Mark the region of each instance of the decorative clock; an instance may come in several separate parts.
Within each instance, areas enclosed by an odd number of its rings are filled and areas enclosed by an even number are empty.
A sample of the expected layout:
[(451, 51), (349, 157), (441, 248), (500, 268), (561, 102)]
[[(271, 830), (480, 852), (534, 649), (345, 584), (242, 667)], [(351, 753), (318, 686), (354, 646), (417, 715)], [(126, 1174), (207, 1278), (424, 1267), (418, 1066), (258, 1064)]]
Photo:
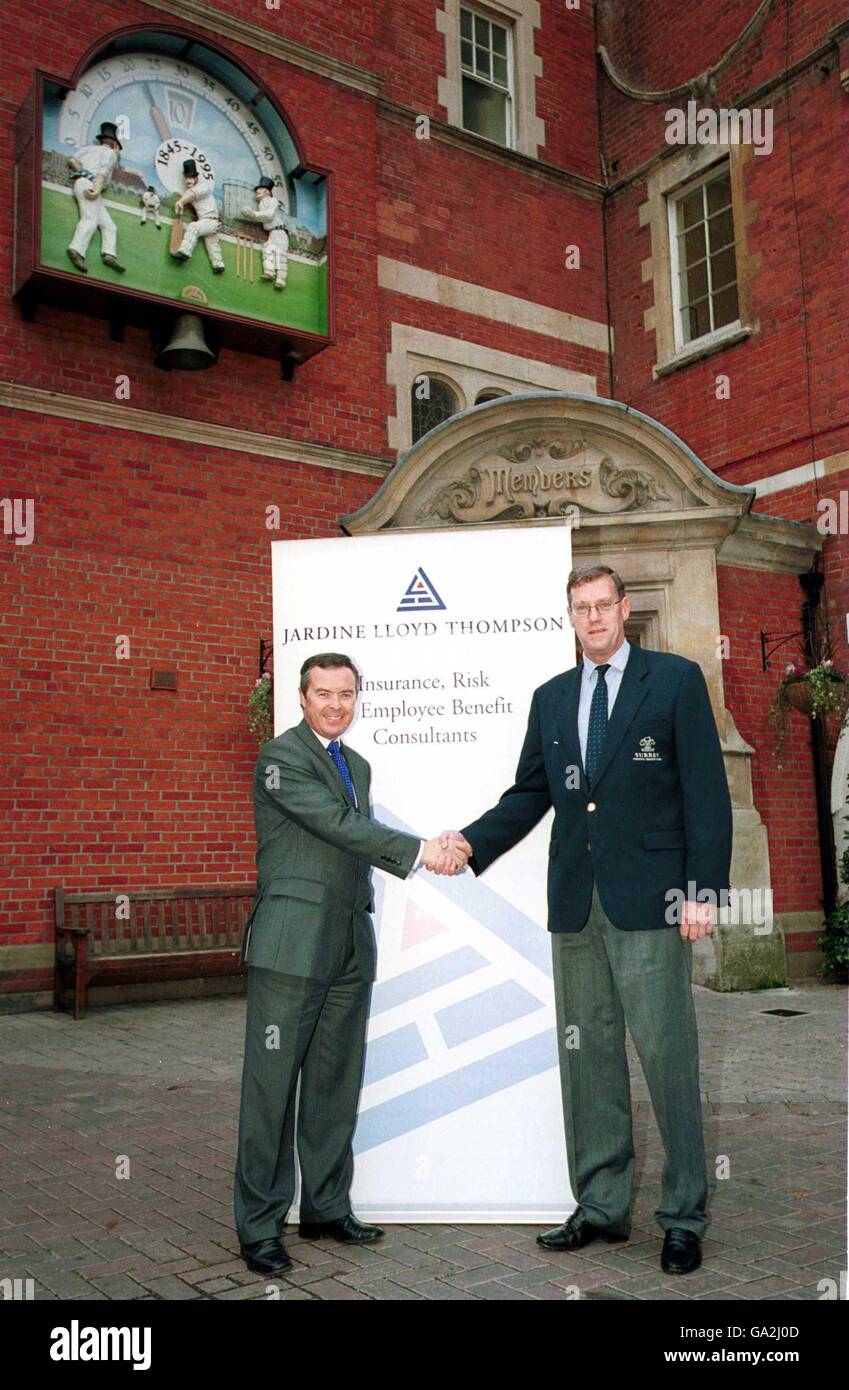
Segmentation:
[(328, 235), (328, 173), (305, 165), (297, 137), (278, 100), (223, 51), (184, 31), (133, 28), (111, 36), (85, 57), (67, 82), (38, 72), (34, 90), (19, 114), (17, 298), (26, 317), (44, 302), (106, 316), (119, 336), (124, 322), (144, 323), (158, 334), (175, 312), (198, 312), (223, 343), (242, 350), (280, 355), (288, 371), (331, 341), (330, 250)]

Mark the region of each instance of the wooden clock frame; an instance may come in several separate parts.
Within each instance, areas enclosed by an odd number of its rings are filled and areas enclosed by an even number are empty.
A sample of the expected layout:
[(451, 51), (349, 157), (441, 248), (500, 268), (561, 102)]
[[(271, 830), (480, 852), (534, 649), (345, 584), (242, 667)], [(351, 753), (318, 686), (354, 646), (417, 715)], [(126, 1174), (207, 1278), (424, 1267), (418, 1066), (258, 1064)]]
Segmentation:
[[(15, 136), (15, 244), (13, 294), (23, 320), (32, 321), (41, 306), (54, 307), (104, 319), (108, 324), (111, 339), (122, 341), (126, 324), (145, 327), (157, 349), (168, 340), (174, 315), (189, 312), (202, 317), (210, 345), (280, 359), (282, 378), (289, 381), (300, 364), (335, 342), (334, 191), (332, 171), (307, 162), (296, 128), (273, 92), (236, 56), (191, 27), (151, 23), (123, 27), (105, 35), (87, 49), (68, 78), (61, 78), (36, 68), (32, 88), (17, 114)], [(240, 70), (273, 107), (289, 133), (299, 158), (292, 175), (315, 174), (327, 182), (327, 334), (321, 335), (135, 289), (98, 281), (41, 263), (42, 160), (44, 88), (49, 83), (66, 93), (75, 89), (86, 71), (119, 39), (136, 34), (140, 37), (154, 33), (170, 34), (185, 39), (187, 46), (209, 49)]]

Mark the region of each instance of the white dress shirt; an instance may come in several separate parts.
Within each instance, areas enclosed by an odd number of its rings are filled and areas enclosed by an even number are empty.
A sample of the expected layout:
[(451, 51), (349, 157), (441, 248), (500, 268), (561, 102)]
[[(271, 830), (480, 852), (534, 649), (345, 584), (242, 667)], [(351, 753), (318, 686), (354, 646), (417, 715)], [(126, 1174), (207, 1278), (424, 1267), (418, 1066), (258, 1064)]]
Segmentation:
[(608, 720), (612, 711), (621, 683), (630, 652), (630, 644), (625, 638), (617, 651), (609, 658), (607, 663), (595, 663), (584, 654), (578, 710), (578, 731), (582, 764), (586, 767), (586, 751), (591, 703), (598, 679), (597, 672), (599, 665), (607, 664), (609, 668), (605, 677), (608, 694)]

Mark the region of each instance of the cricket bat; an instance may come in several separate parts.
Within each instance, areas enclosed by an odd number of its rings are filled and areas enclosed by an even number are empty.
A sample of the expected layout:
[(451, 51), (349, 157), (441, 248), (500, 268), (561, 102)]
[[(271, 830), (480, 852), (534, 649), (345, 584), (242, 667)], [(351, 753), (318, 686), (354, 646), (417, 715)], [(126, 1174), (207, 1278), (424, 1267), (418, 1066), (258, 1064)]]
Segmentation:
[(182, 217), (175, 214), (171, 229), (169, 251), (173, 253), (180, 249), (185, 229)]

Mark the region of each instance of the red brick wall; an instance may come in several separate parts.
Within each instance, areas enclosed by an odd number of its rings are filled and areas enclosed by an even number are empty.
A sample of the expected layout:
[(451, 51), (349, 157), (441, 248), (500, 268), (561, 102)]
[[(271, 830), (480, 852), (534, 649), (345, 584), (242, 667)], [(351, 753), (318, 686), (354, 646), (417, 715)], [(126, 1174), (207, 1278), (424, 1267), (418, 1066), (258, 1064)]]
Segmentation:
[[(545, 143), (538, 153), (543, 161), (597, 181), (599, 174), (593, 11), (591, 0), (586, 0), (579, 10), (568, 10), (562, 0), (540, 0), (540, 26), (534, 29), (534, 51), (542, 60), (542, 75), (535, 82), (536, 114), (545, 121)], [(416, 112), (444, 120), (447, 112), (438, 102), (438, 81), (446, 72), (446, 39), (436, 26), (436, 11), (444, 11), (444, 0), (384, 0), (378, 25), (377, 65), (384, 79), (386, 96)]]
[[(36, 543), (0, 546), (0, 634), (11, 676), (3, 711), (11, 789), (4, 797), (15, 889), (0, 906), (0, 943), (47, 941), (51, 935), (50, 889), (239, 882), (253, 873), (249, 778), (253, 752), (244, 706), (255, 677), (257, 639), (271, 628), (266, 505), (279, 504), (287, 536), (326, 535), (376, 491), (377, 479), (19, 412), (4, 412), (0, 495), (36, 497)], [(491, 161), (437, 141), (422, 141), (367, 96), (224, 39), (233, 55), (276, 92), (295, 122), (308, 160), (335, 171), (337, 341), (283, 385), (273, 361), (227, 352), (218, 370), (188, 378), (155, 370), (146, 335), (130, 329), (123, 345), (110, 342), (102, 322), (56, 312), (24, 325), (7, 296), (0, 298), (0, 380), (113, 403), (116, 375), (129, 375), (132, 407), (390, 457), (385, 422), (396, 410), (384, 368), (392, 320), (598, 375), (600, 394), (608, 394), (606, 356), (546, 336), (378, 289), (377, 256), (382, 255), (602, 322), (606, 315), (605, 261), (599, 203), (520, 166)], [(641, 323), (651, 296), (639, 273), (649, 240), (637, 217), (645, 180), (618, 192), (609, 206), (607, 267), (616, 344), (615, 395), (662, 420), (730, 481), (743, 482), (845, 447), (845, 267), (840, 239), (849, 173), (835, 152), (845, 145), (846, 100), (836, 78), (813, 68), (791, 91), (798, 212), (808, 290), (814, 439), (811, 443), (799, 311), (799, 257), (788, 181), (786, 111), (776, 99), (776, 151), (747, 165), (747, 192), (759, 207), (749, 244), (764, 260), (753, 290), (759, 336), (658, 383), (651, 380), (654, 342)], [(733, 643), (726, 671), (728, 700), (743, 735), (756, 745), (754, 798), (769, 827), (778, 910), (815, 908), (820, 893), (805, 722), (793, 716), (785, 774), (769, 761), (766, 707), (781, 668), (760, 672), (758, 628), (794, 629), (800, 597), (795, 580), (721, 569), (722, 622)], [(436, 96), (445, 52), (432, 4), (406, 0), (337, 4), (313, 0), (271, 11), (251, 0), (225, 0), (220, 9), (384, 76), (386, 95), (415, 112), (444, 117)], [(96, 38), (131, 22), (154, 27), (168, 17), (134, 0), (5, 7), (0, 70), (0, 261), (12, 261), (14, 116), (38, 66), (62, 76)], [(558, 0), (542, 0), (536, 109), (547, 125), (541, 158), (566, 171), (597, 179), (599, 159), (592, 5), (571, 12)], [(691, 5), (619, 1), (601, 6), (600, 34), (629, 76), (655, 86), (689, 75), (714, 58), (749, 17), (750, 5)], [(660, 148), (659, 111), (622, 98), (603, 78), (599, 88), (606, 160), (619, 179)], [(784, 68), (785, 28), (779, 5), (758, 38), (720, 79), (720, 100)], [(840, 15), (837, 3), (791, 7), (791, 58), (800, 57)], [(828, 543), (828, 592), (840, 620), (849, 602), (849, 568), (843, 541)], [(815, 499), (804, 492), (766, 498), (765, 511), (812, 520)], [(153, 663), (179, 668), (178, 694), (148, 690)], [(715, 402), (712, 381), (719, 370), (732, 375), (731, 401)], [(581, 271), (565, 270), (563, 252), (573, 242), (581, 246)], [(130, 636), (132, 659), (116, 661), (115, 637)]]
[[(846, 144), (849, 106), (840, 85), (838, 54), (833, 47), (793, 80), (788, 97), (784, 82), (756, 105), (773, 108), (773, 153), (751, 157), (744, 166), (746, 199), (756, 214), (747, 231), (749, 256), (761, 258), (752, 286), (752, 312), (758, 332), (740, 343), (654, 381), (655, 334), (644, 330), (644, 313), (654, 302), (653, 285), (642, 280), (641, 265), (651, 254), (650, 230), (640, 225), (639, 208), (646, 198), (645, 162), (667, 151), (665, 113), (670, 106), (685, 106), (686, 97), (650, 104), (627, 99), (604, 75), (600, 79), (603, 152), (615, 190), (608, 207), (608, 269), (615, 342), (613, 394), (667, 424), (723, 479), (741, 485), (849, 448), (847, 335), (844, 304), (848, 265), (841, 209), (849, 205), (849, 170), (834, 153)], [(796, 643), (777, 651), (768, 673), (761, 671), (760, 629), (782, 634), (799, 629), (803, 594), (796, 578), (719, 567), (720, 622), (732, 645), (724, 668), (726, 699), (743, 737), (753, 745), (754, 801), (768, 827), (776, 911), (815, 910), (822, 899), (808, 720), (792, 713), (781, 771), (771, 753), (775, 734), (768, 720), (769, 703)], [(685, 6), (674, 0), (606, 0), (598, 5), (598, 32), (622, 77), (654, 91), (685, 81), (718, 61), (754, 12), (755, 4), (704, 0)], [(788, 7), (775, 4), (759, 34), (718, 74), (712, 107), (728, 107), (821, 44), (830, 28), (845, 19), (845, 6), (825, 1)], [(845, 535), (827, 541), (825, 600), (835, 636), (835, 660), (847, 671), (845, 614), (849, 606), (849, 548)], [(817, 521), (816, 496), (837, 495), (838, 481), (767, 495), (754, 509), (809, 524)], [(730, 400), (716, 400), (716, 376), (730, 377)]]
[[(746, 197), (758, 210), (748, 230), (748, 252), (762, 259), (752, 285), (752, 312), (759, 331), (739, 344), (653, 382), (650, 370), (657, 359), (655, 334), (644, 330), (642, 314), (654, 304), (653, 284), (641, 281), (641, 263), (652, 254), (649, 228), (640, 226), (638, 210), (647, 197), (644, 178), (614, 198), (609, 216), (611, 303), (616, 345), (614, 368), (616, 396), (650, 413), (680, 434), (707, 464), (729, 481), (742, 483), (811, 461), (849, 447), (849, 411), (847, 400), (847, 337), (844, 301), (848, 266), (839, 208), (849, 205), (849, 170), (833, 157), (837, 129), (849, 123), (849, 106), (834, 73), (826, 80), (815, 67), (792, 91), (793, 157), (797, 195), (798, 231), (790, 189), (785, 102), (775, 103), (773, 154), (749, 159), (745, 166)], [(802, 304), (802, 268), (807, 292), (810, 398)], [(720, 372), (730, 377), (730, 399), (716, 400), (716, 377)], [(827, 199), (818, 195), (824, 179), (835, 186)]]
[[(367, 502), (379, 480), (8, 410), (3, 416), (2, 495), (36, 497), (36, 544), (0, 548), (3, 646), (10, 654), (6, 721), (11, 792), (4, 802), (12, 839), (9, 866), (16, 887), (0, 907), (0, 939), (5, 945), (51, 938), (51, 887), (97, 888), (243, 881), (253, 873), (250, 773), (255, 750), (246, 726), (246, 699), (255, 679), (258, 638), (271, 632), (268, 503), (280, 505), (286, 536), (334, 535), (340, 517)], [(294, 120), (308, 160), (335, 172), (336, 343), (283, 384), (273, 361), (226, 351), (217, 370), (189, 377), (155, 370), (146, 333), (129, 328), (122, 344), (110, 342), (104, 323), (56, 310), (24, 324), (7, 296), (0, 301), (0, 380), (114, 404), (116, 375), (130, 377), (129, 407), (387, 456), (386, 420), (396, 407), (384, 384), (391, 318), (605, 376), (607, 358), (549, 338), (378, 290), (378, 253), (603, 321), (603, 262), (599, 206), (564, 188), (413, 136), (412, 129), (379, 117), (371, 98), (224, 40), (232, 54), (275, 91)], [(276, 11), (234, 0), (221, 8), (331, 55), (386, 74), (388, 88), (409, 106), (437, 114), (436, 74), (444, 69), (444, 43), (426, 6), (309, 3)], [(156, 26), (160, 16), (142, 4), (68, 4), (5, 11), (0, 106), (0, 257), (11, 264), (13, 228), (13, 134), (15, 113), (31, 86), (34, 66), (65, 76), (93, 41), (130, 22)], [(538, 86), (555, 158), (582, 172), (597, 171), (592, 25), (586, 15), (566, 25), (566, 40)], [(151, 692), (147, 683), (153, 663), (179, 669), (179, 693)], [(563, 269), (563, 249), (574, 240), (583, 248), (581, 272)], [(123, 632), (131, 639), (131, 660), (115, 660), (115, 638)], [(559, 5), (546, 0), (546, 31), (560, 30)], [(33, 977), (21, 974), (12, 987), (33, 987)], [(386, 42), (390, 26), (407, 55)]]
[(718, 590), (723, 633), (729, 640), (729, 657), (722, 663), (726, 701), (740, 734), (755, 750), (752, 766), (753, 801), (767, 827), (775, 912), (816, 910), (822, 899), (809, 719), (795, 712), (789, 713), (783, 753), (776, 757), (777, 729), (767, 716), (773, 695), (789, 661), (798, 660), (795, 641), (773, 654), (768, 671), (762, 671), (760, 631), (783, 635), (800, 630), (800, 605), (804, 595), (794, 576), (778, 576), (727, 566), (718, 566)]
[[(35, 495), (35, 542), (30, 546), (3, 545), (0, 644), (9, 653), (5, 705), (7, 791), (2, 806), (9, 836), (8, 867), (16, 888), (0, 908), (0, 938), (5, 944), (46, 939), (50, 932), (50, 888), (145, 887), (251, 881), (254, 847), (249, 781), (256, 750), (247, 727), (246, 701), (257, 674), (258, 640), (271, 635), (270, 540), (337, 533), (337, 517), (369, 499), (375, 480), (183, 443), (166, 449), (147, 435), (104, 430), (15, 411), (4, 461), (4, 485), (12, 494)], [(151, 691), (148, 675), (153, 664), (179, 670), (179, 692)], [(282, 510), (280, 531), (266, 530), (266, 508), (274, 502)], [(116, 659), (116, 637), (130, 640), (130, 660)]]

